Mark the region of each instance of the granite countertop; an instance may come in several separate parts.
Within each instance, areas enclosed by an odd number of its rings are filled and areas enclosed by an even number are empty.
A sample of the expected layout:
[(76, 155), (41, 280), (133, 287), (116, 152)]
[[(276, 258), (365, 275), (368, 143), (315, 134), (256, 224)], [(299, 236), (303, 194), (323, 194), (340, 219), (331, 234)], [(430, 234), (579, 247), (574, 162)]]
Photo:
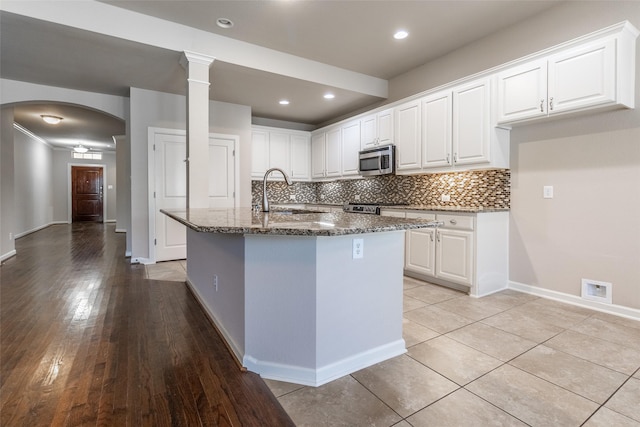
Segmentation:
[(267, 213), (247, 208), (209, 209), (172, 210), (160, 210), (165, 214), (192, 229), (199, 232), (234, 234), (260, 234), (314, 236), (335, 236), (434, 227), (441, 225), (441, 222), (418, 219), (409, 219), (354, 213), (335, 212), (331, 213), (298, 213), (292, 214), (280, 209), (275, 209)]

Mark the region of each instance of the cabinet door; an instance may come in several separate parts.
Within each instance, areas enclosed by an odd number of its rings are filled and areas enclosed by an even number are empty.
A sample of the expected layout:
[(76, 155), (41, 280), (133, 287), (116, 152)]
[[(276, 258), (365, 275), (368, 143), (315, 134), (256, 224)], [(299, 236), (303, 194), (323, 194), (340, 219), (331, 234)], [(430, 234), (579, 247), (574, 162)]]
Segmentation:
[(498, 74), (497, 79), (498, 86), (497, 90), (498, 94), (497, 106), (498, 110), (498, 122), (502, 123), (547, 116), (547, 59), (542, 59), (508, 69)]
[(325, 169), (326, 155), (325, 151), (326, 139), (326, 133), (320, 133), (312, 136), (311, 142), (312, 158), (312, 178), (323, 178), (325, 175)]
[[(290, 141), (289, 134), (278, 132), (269, 132), (269, 167), (272, 168), (276, 167), (282, 169), (289, 175), (290, 170)], [(277, 179), (281, 180), (285, 179), (279, 174), (277, 174)]]
[(408, 230), (405, 237), (405, 269), (417, 273), (431, 276), (435, 276), (435, 229), (429, 228), (424, 229)]
[(466, 231), (443, 229), (436, 230), (436, 276), (443, 279), (468, 286), (472, 286), (473, 274), (473, 232)]
[(252, 130), (252, 162), (251, 173), (252, 177), (262, 178), (269, 167), (269, 132), (258, 130)]
[(327, 132), (326, 149), (325, 151), (326, 155), (326, 176), (340, 176), (342, 168), (341, 164), (342, 152), (342, 137), (341, 128), (338, 127)]
[(447, 91), (427, 97), (422, 100), (422, 167), (426, 168), (448, 166), (452, 165), (451, 150), (452, 145), (451, 130), (452, 109), (451, 100), (451, 92)]
[(549, 99), (548, 101), (549, 115), (569, 110), (609, 103), (615, 101), (615, 86), (616, 82), (615, 71), (615, 40), (608, 40), (571, 50), (553, 56), (549, 59), (548, 92)]
[(310, 142), (308, 137), (301, 135), (291, 135), (290, 139), (290, 149), (291, 157), (290, 155), (291, 167), (291, 178), (296, 179), (308, 180), (310, 177)]
[(377, 137), (379, 145), (388, 145), (393, 143), (393, 134), (394, 130), (393, 125), (393, 109), (389, 109), (379, 112), (377, 115)]
[(453, 154), (454, 164), (465, 164), (486, 163), (490, 161), (490, 83), (488, 79), (483, 79), (455, 88), (453, 92)]
[(420, 169), (421, 165), (421, 131), (420, 100), (404, 104), (395, 108), (395, 136), (396, 146), (397, 170), (403, 170)]
[(376, 114), (372, 114), (361, 119), (361, 149), (364, 149), (372, 147), (377, 144), (377, 118)]
[(360, 122), (356, 121), (348, 124), (342, 127), (342, 175), (357, 175), (359, 167), (359, 156), (361, 135), (360, 134)]

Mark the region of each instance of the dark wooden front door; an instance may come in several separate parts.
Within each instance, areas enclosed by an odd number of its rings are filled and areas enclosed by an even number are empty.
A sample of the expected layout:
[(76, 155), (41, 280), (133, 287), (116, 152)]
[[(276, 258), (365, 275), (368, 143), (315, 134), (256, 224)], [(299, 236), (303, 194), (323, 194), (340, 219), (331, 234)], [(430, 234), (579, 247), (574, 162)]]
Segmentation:
[(86, 167), (72, 166), (72, 222), (81, 221), (103, 222), (103, 170), (99, 167)]

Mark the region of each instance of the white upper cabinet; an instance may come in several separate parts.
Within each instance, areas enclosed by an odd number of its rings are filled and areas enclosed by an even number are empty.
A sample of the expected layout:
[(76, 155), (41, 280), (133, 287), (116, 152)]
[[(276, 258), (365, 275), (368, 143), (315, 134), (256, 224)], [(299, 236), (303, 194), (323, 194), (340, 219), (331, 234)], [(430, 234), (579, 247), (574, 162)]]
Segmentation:
[(361, 134), (360, 148), (364, 149), (379, 145), (388, 145), (393, 143), (393, 135), (394, 131), (393, 122), (393, 109), (388, 109), (366, 116), (360, 120)]
[(358, 175), (359, 169), (359, 157), (361, 134), (361, 121), (353, 121), (342, 126), (342, 176), (354, 175)]
[(310, 152), (310, 140), (309, 135), (299, 135), (295, 134), (290, 136), (290, 150), (291, 172), (291, 179), (307, 180), (311, 177), (310, 170), (311, 153)]
[(336, 126), (324, 132), (313, 133), (311, 141), (312, 171), (312, 178), (318, 179), (341, 176), (342, 170), (342, 127)]
[(615, 88), (616, 84), (615, 69), (615, 40), (611, 39), (602, 42), (569, 50), (555, 55), (550, 58), (548, 64), (548, 113), (552, 114), (615, 102)]
[(530, 63), (517, 66), (499, 73), (497, 77), (498, 83), (498, 122), (507, 122), (546, 116), (547, 112), (546, 102), (547, 96), (547, 60), (537, 60)]
[(290, 175), (291, 170), (290, 153), (290, 136), (288, 133), (280, 132), (270, 132), (269, 137), (269, 167), (272, 168), (276, 167), (282, 169)]
[(452, 160), (452, 93), (449, 91), (444, 91), (425, 97), (422, 101), (422, 166), (426, 168), (452, 166)]
[(252, 167), (251, 171), (252, 177), (259, 178), (263, 177), (269, 166), (269, 132), (265, 130), (252, 129)]
[[(262, 179), (267, 169), (276, 167), (285, 171), (292, 179), (301, 180), (310, 180), (310, 137), (308, 132), (258, 126), (254, 126), (252, 130), (252, 163), (251, 176), (258, 179)], [(283, 180), (282, 175), (274, 175), (273, 180)]]
[(420, 100), (416, 100), (403, 104), (395, 108), (395, 137), (397, 169), (398, 171), (419, 169), (421, 164), (421, 104)]
[(311, 142), (311, 152), (312, 162), (311, 171), (312, 169), (311, 175), (313, 179), (325, 178), (326, 168), (325, 169), (326, 153), (325, 155), (326, 148), (326, 133), (322, 132), (312, 135)]
[(400, 105), (395, 110), (395, 131), (397, 166), (398, 173), (413, 173), (425, 171), (438, 171), (461, 170), (477, 165), (489, 167), (508, 167), (509, 135), (507, 130), (495, 127), (492, 117), (491, 90), (491, 78), (483, 78)]
[(454, 88), (453, 93), (453, 115), (452, 119), (453, 129), (452, 133), (453, 149), (453, 162), (458, 165), (484, 163), (489, 163), (491, 159), (490, 150), (492, 122), (491, 124), (490, 79), (482, 79)]
[(635, 41), (639, 32), (628, 23), (603, 30), (603, 34), (598, 38), (596, 34), (592, 39), (554, 50), (536, 59), (504, 70), (497, 74), (497, 109), (497, 122), (503, 124), (509, 124), (573, 112), (579, 112), (596, 108), (634, 107), (635, 61)]
[(336, 177), (341, 175), (342, 169), (342, 130), (340, 127), (336, 127), (327, 132), (326, 147), (326, 177)]

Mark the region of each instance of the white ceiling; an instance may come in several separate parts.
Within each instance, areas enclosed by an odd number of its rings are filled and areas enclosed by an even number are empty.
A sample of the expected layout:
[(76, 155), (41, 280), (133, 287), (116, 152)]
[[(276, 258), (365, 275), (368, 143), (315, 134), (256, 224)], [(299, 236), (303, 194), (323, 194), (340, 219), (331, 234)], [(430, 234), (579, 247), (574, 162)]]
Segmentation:
[[(3, 0), (0, 4), (0, 74), (2, 78), (122, 96), (128, 96), (130, 87), (180, 94), (186, 93), (185, 72), (179, 63), (183, 49), (194, 50), (192, 46), (172, 47), (172, 41), (191, 28), (201, 30), (198, 40), (208, 42), (207, 47), (219, 42), (231, 48), (217, 54), (210, 73), (210, 99), (252, 106), (252, 116), (316, 125), (384, 100), (382, 96), (366, 89), (367, 84), (386, 81), (483, 37), (529, 18), (555, 5), (558, 1), (527, 0), (421, 1), (351, 1), (299, 0), (249, 1), (130, 0), (104, 1)], [(16, 112), (16, 122), (51, 142), (81, 134), (84, 139), (107, 142), (104, 132), (115, 123), (113, 117), (105, 117), (105, 125), (99, 125), (101, 115), (93, 113), (73, 118), (80, 111), (66, 108), (68, 135), (62, 126), (45, 128), (26, 118), (38, 116), (46, 107), (34, 104), (21, 106)], [(67, 15), (80, 14), (85, 10), (113, 11), (119, 22), (109, 22), (106, 16), (75, 21)], [(236, 24), (230, 29), (221, 29), (215, 24), (216, 18), (228, 18)], [(400, 41), (392, 39), (392, 33), (401, 28), (410, 32), (409, 38)], [(336, 93), (336, 99), (327, 102), (321, 97), (327, 90)], [(289, 54), (283, 58), (288, 67), (277, 64), (278, 52)], [(277, 103), (280, 98), (288, 98), (292, 103), (285, 108)], [(83, 129), (71, 131), (71, 122), (82, 123)], [(259, 50), (249, 51), (246, 44), (261, 46)], [(87, 116), (94, 116), (95, 125), (86, 122)], [(226, 37), (246, 43), (234, 44)], [(245, 52), (258, 52), (248, 58)], [(354, 81), (352, 87), (344, 81)]]

